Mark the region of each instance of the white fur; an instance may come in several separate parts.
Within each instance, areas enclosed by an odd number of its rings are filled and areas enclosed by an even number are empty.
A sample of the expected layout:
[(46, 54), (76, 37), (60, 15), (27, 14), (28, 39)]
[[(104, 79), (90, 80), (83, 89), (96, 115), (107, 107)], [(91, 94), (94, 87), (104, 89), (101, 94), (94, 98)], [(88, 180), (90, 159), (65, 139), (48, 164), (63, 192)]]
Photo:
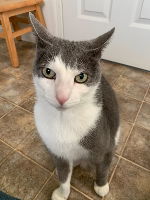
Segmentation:
[(50, 199), (55, 200), (66, 200), (68, 197), (70, 193), (70, 183), (72, 172), (72, 168), (73, 166), (70, 162), (70, 171), (67, 178), (66, 182), (60, 185), (61, 186), (54, 190), (54, 191), (52, 195), (52, 198)]
[(115, 144), (117, 145), (119, 141), (120, 135), (120, 127), (119, 127), (116, 134), (115, 139)]
[(103, 197), (108, 194), (109, 190), (109, 184), (107, 183), (103, 186), (98, 186), (95, 182), (94, 187), (94, 189), (97, 194), (102, 197)]
[[(34, 77), (34, 81), (36, 89), (37, 95), (37, 101), (34, 108), (35, 118), (36, 125), (39, 133), (44, 142), (51, 151), (55, 155), (62, 157), (70, 161), (76, 160), (81, 158), (87, 156), (88, 151), (79, 144), (81, 139), (86, 135), (89, 130), (95, 126), (95, 123), (101, 111), (101, 107), (98, 107), (95, 102), (94, 95), (98, 86), (88, 87), (84, 84), (76, 84), (71, 82), (74, 82), (74, 77), (77, 73), (77, 70), (71, 70), (68, 66), (67, 69), (59, 57), (57, 57), (54, 62), (50, 65), (56, 73), (56, 81), (43, 78)], [(63, 107), (67, 109), (61, 110), (61, 111), (57, 108), (59, 105), (55, 97), (56, 92), (60, 91), (64, 94), (67, 89), (67, 96), (69, 93), (69, 99)]]
[(97, 106), (85, 104), (79, 105), (76, 107), (62, 111), (60, 111), (54, 108), (42, 99), (36, 103), (34, 111), (35, 113), (35, 119), (37, 128), (41, 137), (47, 146), (52, 152), (53, 153), (58, 156), (63, 157), (68, 160), (72, 161), (77, 159), (81, 159), (82, 157), (86, 156), (87, 152), (87, 150), (86, 150), (79, 145), (80, 140), (85, 136), (90, 129), (90, 128), (94, 127), (96, 121), (99, 113), (100, 108), (98, 110)]

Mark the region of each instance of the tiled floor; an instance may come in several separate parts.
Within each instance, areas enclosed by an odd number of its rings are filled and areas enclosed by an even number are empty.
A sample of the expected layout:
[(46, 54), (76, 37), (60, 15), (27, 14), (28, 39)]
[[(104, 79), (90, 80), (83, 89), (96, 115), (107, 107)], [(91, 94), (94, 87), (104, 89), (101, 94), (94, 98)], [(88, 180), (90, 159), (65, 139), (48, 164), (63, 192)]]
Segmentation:
[[(33, 118), (34, 90), (32, 82), (32, 65), (34, 54), (34, 45), (26, 42), (17, 42), (21, 66), (18, 70), (11, 67), (4, 40), (0, 40), (0, 190), (24, 200), (49, 200), (53, 189), (57, 187), (58, 182), (50, 156), (48, 152), (38, 137), (36, 131)], [(150, 73), (140, 70), (109, 62), (102, 62), (103, 73), (109, 81), (116, 92), (120, 106), (121, 122), (121, 128), (122, 132), (119, 144), (116, 150), (116, 154), (112, 163), (109, 176), (110, 188), (110, 192), (103, 200), (150, 200), (150, 109)], [(69, 200), (86, 200), (91, 199), (96, 200), (101, 199), (93, 191), (94, 172), (83, 170), (78, 167), (74, 171), (72, 181), (72, 188)]]

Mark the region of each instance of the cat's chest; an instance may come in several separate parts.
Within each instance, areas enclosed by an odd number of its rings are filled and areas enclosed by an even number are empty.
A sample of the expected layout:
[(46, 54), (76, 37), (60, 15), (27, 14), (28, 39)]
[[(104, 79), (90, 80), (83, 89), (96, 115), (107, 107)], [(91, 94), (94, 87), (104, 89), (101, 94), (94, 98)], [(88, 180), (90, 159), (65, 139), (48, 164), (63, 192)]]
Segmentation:
[(34, 109), (36, 125), (40, 136), (46, 145), (51, 151), (53, 153), (58, 156), (61, 156), (67, 159), (70, 159), (75, 160), (87, 156), (88, 152), (80, 145), (80, 140), (89, 132), (90, 128), (94, 127), (99, 114), (99, 109), (95, 107), (96, 106), (90, 108), (87, 113), (87, 108), (79, 108), (79, 110), (69, 111), (70, 110), (64, 112), (56, 111), (55, 109), (48, 107), (42, 103), (42, 105), (39, 101), (35, 106), (35, 109)]

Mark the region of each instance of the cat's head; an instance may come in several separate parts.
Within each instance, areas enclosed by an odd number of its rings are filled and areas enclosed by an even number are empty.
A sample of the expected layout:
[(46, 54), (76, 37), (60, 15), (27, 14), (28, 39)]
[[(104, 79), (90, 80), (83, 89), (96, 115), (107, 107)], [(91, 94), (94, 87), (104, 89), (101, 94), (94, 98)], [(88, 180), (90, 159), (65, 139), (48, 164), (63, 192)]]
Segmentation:
[(101, 56), (102, 51), (107, 44), (114, 31), (114, 28), (108, 32), (92, 40), (86, 41), (75, 42), (62, 39), (53, 36), (35, 19), (34, 15), (30, 13), (30, 19), (33, 26), (36, 37), (36, 57), (34, 65), (33, 76), (37, 94), (37, 96), (41, 97), (51, 104), (53, 106), (57, 108), (62, 108), (66, 109), (76, 105), (81, 104), (88, 102), (94, 101), (95, 94), (98, 87), (100, 83), (101, 77), (101, 72), (100, 68), (99, 63)]

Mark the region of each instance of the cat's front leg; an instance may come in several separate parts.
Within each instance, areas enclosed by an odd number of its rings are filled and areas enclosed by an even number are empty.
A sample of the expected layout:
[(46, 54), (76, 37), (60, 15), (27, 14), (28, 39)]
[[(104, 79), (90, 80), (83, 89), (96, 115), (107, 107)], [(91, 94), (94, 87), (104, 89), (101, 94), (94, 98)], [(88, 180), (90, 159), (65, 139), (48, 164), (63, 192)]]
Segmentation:
[(112, 159), (112, 154), (113, 156), (112, 152), (108, 152), (110, 153), (106, 153), (101, 161), (97, 164), (96, 165), (96, 181), (94, 185), (94, 189), (97, 194), (102, 197), (103, 197), (108, 194), (109, 190), (109, 185), (107, 181), (108, 177), (108, 172)]
[(60, 186), (56, 189), (54, 191), (52, 195), (52, 200), (67, 200), (70, 193), (70, 182), (72, 174), (72, 170), (73, 166), (72, 163), (65, 160), (61, 158), (56, 158), (55, 156), (55, 161), (58, 177), (60, 182)]

